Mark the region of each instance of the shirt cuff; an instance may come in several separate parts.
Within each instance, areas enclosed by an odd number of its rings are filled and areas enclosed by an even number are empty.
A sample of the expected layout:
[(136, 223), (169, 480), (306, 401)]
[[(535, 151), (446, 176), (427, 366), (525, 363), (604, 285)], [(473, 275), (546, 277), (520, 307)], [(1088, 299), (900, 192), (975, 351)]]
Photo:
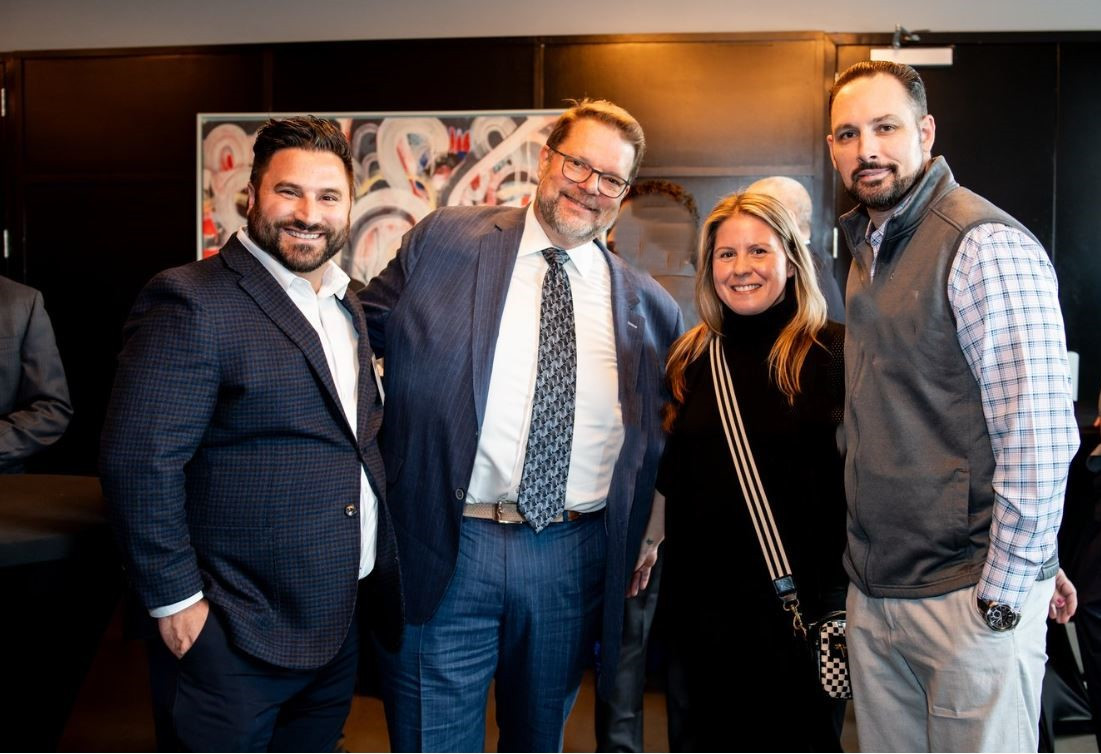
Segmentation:
[(168, 617), (181, 611), (199, 602), (203, 597), (203, 593), (201, 590), (190, 597), (172, 604), (148, 610), (150, 615), (155, 619)]

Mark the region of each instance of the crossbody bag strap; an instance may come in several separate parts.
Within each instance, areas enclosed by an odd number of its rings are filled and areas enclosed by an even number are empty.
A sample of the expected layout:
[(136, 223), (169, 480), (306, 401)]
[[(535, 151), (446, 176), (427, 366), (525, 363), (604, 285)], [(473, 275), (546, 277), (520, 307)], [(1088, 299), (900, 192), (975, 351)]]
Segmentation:
[(710, 342), (710, 362), (717, 406), (731, 456), (751, 520), (775, 591), (785, 610), (791, 613), (794, 632), (806, 638), (806, 629), (800, 611), (796, 586), (777, 526), (746, 435), (734, 389), (731, 374), (722, 350), (720, 338), (715, 337)]

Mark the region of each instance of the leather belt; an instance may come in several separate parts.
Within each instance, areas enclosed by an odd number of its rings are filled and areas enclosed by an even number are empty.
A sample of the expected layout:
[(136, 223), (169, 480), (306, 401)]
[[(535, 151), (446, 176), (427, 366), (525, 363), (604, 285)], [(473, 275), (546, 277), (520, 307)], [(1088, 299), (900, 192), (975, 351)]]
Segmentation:
[[(518, 524), (525, 523), (525, 520), (518, 510), (517, 502), (501, 501), (496, 503), (473, 503), (463, 505), (463, 516), (468, 517), (494, 521), (501, 524)], [(550, 523), (559, 523), (575, 521), (589, 514), (575, 511), (567, 510), (562, 515), (551, 520)]]

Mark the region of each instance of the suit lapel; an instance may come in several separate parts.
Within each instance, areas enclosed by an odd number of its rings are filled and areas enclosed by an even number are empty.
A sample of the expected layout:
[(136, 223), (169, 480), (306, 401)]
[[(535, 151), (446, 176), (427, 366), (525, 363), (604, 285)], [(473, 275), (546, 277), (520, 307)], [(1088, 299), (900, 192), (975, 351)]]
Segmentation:
[(640, 416), (639, 394), (636, 388), (642, 349), (643, 321), (638, 309), (640, 300), (636, 282), (627, 272), (623, 263), (612, 255), (601, 243), (597, 242), (610, 269), (611, 291), (619, 384), (619, 396), (625, 423), (638, 424)]
[(495, 349), (505, 302), (524, 226), (525, 210), (518, 210), (499, 221), (493, 231), (479, 239), (476, 283), (471, 337), (473, 384), (477, 424), (480, 429), (483, 422)]
[(336, 412), (343, 420), (342, 424), (350, 434), (352, 428), (348, 424), (319, 339), (315, 330), (268, 271), (233, 237), (221, 250), (220, 255), (226, 265), (241, 275), (238, 284), (283, 333), (302, 351), (316, 378), (329, 398)]
[(374, 364), (362, 308), (356, 296), (349, 290), (340, 302), (350, 314), (358, 336), (357, 355), (359, 363), (357, 393), (357, 436), (361, 438), (374, 437), (382, 423), (382, 411), (376, 408), (377, 387), (375, 381)]

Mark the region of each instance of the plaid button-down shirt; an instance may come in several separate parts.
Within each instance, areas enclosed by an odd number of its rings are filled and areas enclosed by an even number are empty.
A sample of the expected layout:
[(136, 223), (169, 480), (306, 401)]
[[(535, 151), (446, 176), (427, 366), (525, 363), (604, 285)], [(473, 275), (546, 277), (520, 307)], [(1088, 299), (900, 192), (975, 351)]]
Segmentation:
[[(995, 461), (993, 484), (995, 497), (988, 555), (978, 587), (978, 596), (1019, 609), (1045, 561), (1054, 553), (1061, 518), (1068, 468), (1080, 441), (1074, 413), (1063, 324), (1054, 269), (1043, 248), (1025, 233), (998, 223), (978, 225), (965, 235), (948, 275), (947, 296), (956, 318), (957, 338), (980, 390), (984, 415)], [(876, 257), (889, 219), (876, 229), (869, 223), (866, 237)], [(905, 202), (892, 214), (892, 218), (907, 207)]]

